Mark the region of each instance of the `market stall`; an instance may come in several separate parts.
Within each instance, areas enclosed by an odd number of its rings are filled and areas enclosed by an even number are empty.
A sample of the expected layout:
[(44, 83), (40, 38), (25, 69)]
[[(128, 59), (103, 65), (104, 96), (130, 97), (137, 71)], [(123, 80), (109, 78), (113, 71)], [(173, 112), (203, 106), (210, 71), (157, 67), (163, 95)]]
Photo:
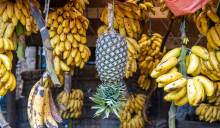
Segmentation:
[(64, 0), (0, 0), (0, 96), (0, 127), (25, 128), (65, 128), (69, 127), (86, 128), (142, 128), (146, 127), (159, 128), (204, 128), (215, 128), (220, 127), (220, 50), (220, 2), (216, 0), (187, 0), (183, 1), (179, 0), (174, 1), (170, 0)]

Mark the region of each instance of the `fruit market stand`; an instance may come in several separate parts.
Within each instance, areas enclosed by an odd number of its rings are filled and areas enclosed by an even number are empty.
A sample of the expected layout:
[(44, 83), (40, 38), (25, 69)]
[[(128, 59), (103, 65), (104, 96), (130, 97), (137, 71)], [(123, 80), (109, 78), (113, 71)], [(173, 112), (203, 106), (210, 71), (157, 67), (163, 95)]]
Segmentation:
[(155, 128), (215, 128), (220, 127), (220, 50), (220, 8), (218, 0), (197, 0), (193, 1), (187, 0), (183, 1), (161, 0), (54, 0), (0, 0), (0, 85), (0, 127), (25, 128), (33, 127), (62, 128), (72, 127), (83, 128), (142, 128), (146, 127)]

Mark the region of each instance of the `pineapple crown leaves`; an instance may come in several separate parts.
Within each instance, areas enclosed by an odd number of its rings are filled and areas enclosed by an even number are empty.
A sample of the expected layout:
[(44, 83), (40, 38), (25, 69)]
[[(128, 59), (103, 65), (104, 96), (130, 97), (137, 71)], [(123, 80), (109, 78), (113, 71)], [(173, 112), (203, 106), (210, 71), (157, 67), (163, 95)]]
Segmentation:
[(123, 83), (120, 82), (120, 84), (111, 83), (107, 83), (101, 84), (97, 90), (96, 94), (92, 97), (89, 98), (96, 104), (96, 105), (92, 107), (92, 109), (96, 109), (96, 113), (94, 115), (95, 117), (100, 116), (104, 114), (104, 118), (108, 118), (111, 113), (114, 113), (118, 118), (119, 116), (119, 114), (118, 114), (121, 108), (122, 104), (125, 100), (125, 91), (126, 89), (124, 85), (123, 87)]

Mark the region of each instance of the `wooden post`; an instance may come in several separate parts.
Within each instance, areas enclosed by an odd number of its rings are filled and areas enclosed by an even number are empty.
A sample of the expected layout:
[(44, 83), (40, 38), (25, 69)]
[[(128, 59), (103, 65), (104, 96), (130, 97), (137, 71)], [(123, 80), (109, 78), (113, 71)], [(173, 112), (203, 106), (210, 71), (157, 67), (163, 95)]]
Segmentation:
[(28, 0), (30, 1), (30, 7), (31, 13), (36, 21), (37, 24), (40, 30), (41, 35), (43, 43), (43, 46), (45, 53), (47, 68), (46, 68), (48, 73), (49, 73), (51, 79), (53, 83), (56, 87), (60, 87), (61, 86), (60, 81), (59, 81), (57, 76), (53, 67), (53, 57), (52, 48), (50, 42), (48, 31), (45, 23), (44, 20), (41, 15), (39, 11), (36, 6), (32, 3), (32, 0)]

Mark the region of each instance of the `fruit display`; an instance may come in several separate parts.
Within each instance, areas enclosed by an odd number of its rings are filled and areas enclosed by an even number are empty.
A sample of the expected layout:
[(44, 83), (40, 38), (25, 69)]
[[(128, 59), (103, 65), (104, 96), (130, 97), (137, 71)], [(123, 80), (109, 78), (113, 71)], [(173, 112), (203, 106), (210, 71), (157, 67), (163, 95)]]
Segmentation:
[(74, 67), (78, 67), (81, 69), (83, 68), (85, 64), (88, 60), (91, 54), (90, 50), (86, 45), (87, 40), (86, 35), (86, 31), (88, 28), (89, 22), (87, 18), (85, 17), (70, 4), (72, 3), (66, 3), (64, 7), (58, 8), (54, 11), (49, 13), (47, 22), (47, 26), (49, 29), (49, 34), (51, 41), (51, 45), (53, 49), (54, 61), (54, 65), (55, 71), (59, 78), (63, 80), (63, 72), (72, 72), (73, 74)]
[(58, 95), (56, 99), (58, 104), (59, 104), (60, 108), (59, 112), (62, 117), (62, 118), (66, 119), (71, 118), (77, 118), (81, 115), (82, 111), (84, 95), (82, 90), (78, 89), (72, 89), (70, 93), (68, 94), (64, 91), (60, 92)]
[(144, 119), (142, 114), (145, 102), (146, 96), (142, 94), (134, 94), (133, 96), (132, 94), (124, 104), (120, 113), (120, 117), (119, 119), (121, 123), (120, 128), (132, 128), (136, 127), (139, 128), (144, 128)]
[[(139, 39), (142, 32), (142, 30), (140, 26), (141, 16), (141, 10), (138, 5), (133, 3), (127, 2), (115, 2), (114, 11), (114, 27), (115, 31), (119, 33), (126, 38), (126, 40), (128, 47), (128, 61), (126, 67), (125, 77), (127, 78), (133, 76), (133, 72), (134, 74), (137, 70), (137, 63), (136, 59), (138, 58), (139, 54), (139, 47), (137, 41), (137, 39)], [(107, 32), (108, 28), (107, 26), (108, 24), (108, 10), (106, 6), (102, 11), (100, 17), (100, 19), (105, 25), (100, 26), (97, 33), (99, 35), (105, 32)]]
[(138, 66), (140, 70), (140, 75), (138, 79), (138, 84), (142, 89), (147, 90), (149, 89), (151, 85), (151, 81), (149, 77), (149, 76), (152, 71), (160, 61), (160, 60), (163, 56), (166, 50), (165, 51), (165, 47), (163, 51), (164, 52), (160, 52), (162, 40), (162, 36), (160, 34), (156, 33), (155, 33), (151, 35), (142, 34), (141, 38), (138, 42), (138, 44), (140, 47), (140, 55), (138, 59)]
[(216, 86), (213, 82), (213, 81), (206, 77), (201, 75), (200, 73), (202, 68), (201, 69), (202, 61), (207, 61), (207, 59), (212, 58), (210, 57), (208, 51), (203, 47), (194, 45), (191, 49), (191, 52), (187, 55), (185, 61), (186, 69), (186, 73), (192, 77), (183, 76), (183, 74), (179, 72), (177, 68), (176, 67), (179, 61), (180, 54), (181, 52), (181, 48), (176, 48), (166, 53), (160, 62), (156, 67), (151, 73), (151, 77), (155, 78), (159, 88), (164, 88), (164, 91), (168, 93), (163, 98), (167, 101), (174, 101), (174, 102), (177, 106), (181, 106), (187, 103), (188, 103), (193, 106), (197, 106), (200, 103), (206, 99), (204, 98), (214, 95), (215, 90)]
[(62, 122), (62, 118), (61, 118), (52, 98), (52, 94), (49, 87), (51, 86), (51, 82), (47, 75), (43, 75), (45, 76), (39, 80), (32, 88), (29, 95), (28, 100), (28, 105), (27, 110), (28, 118), (30, 125), (34, 128), (40, 128), (44, 127), (45, 124), (47, 128), (52, 128), (50, 127), (57, 128), (58, 128), (58, 123), (60, 123)]

